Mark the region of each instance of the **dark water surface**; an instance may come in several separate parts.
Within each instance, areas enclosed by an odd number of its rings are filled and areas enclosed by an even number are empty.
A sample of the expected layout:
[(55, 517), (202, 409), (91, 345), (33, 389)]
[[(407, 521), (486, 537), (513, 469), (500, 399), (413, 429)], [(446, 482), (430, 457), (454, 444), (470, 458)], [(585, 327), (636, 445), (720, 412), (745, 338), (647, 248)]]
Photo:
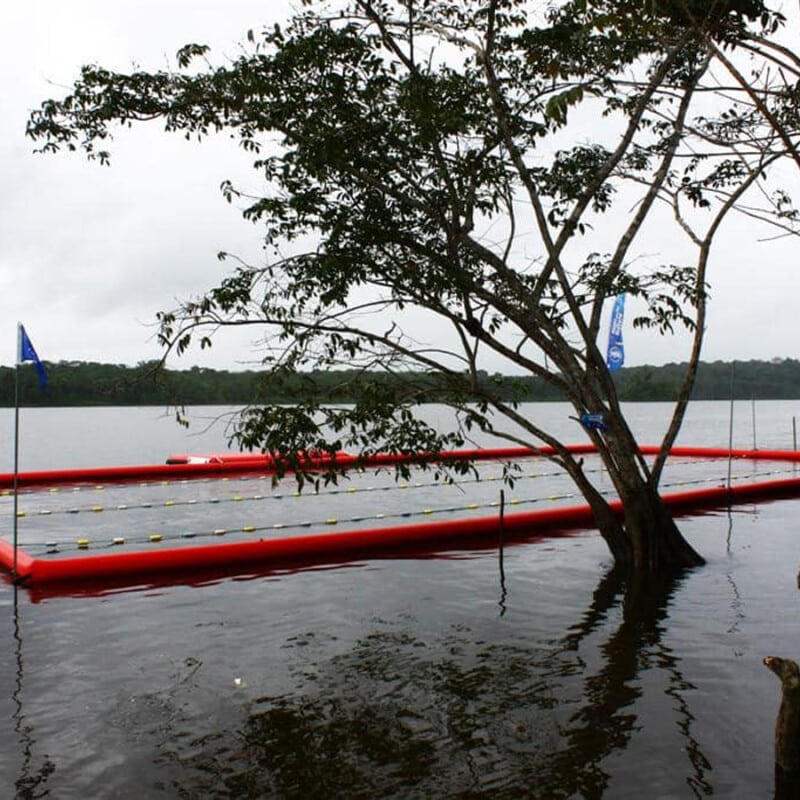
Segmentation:
[(0, 673), (3, 677), (0, 782), (7, 796), (69, 798), (140, 797), (614, 797), (768, 797), (772, 789), (772, 731), (779, 698), (778, 682), (759, 662), (767, 654), (798, 656), (800, 649), (800, 596), (795, 579), (800, 545), (796, 524), (800, 501), (784, 501), (686, 519), (682, 526), (710, 562), (672, 587), (653, 587), (649, 605), (626, 616), (618, 586), (609, 578), (606, 550), (597, 535), (585, 534), (504, 548), (435, 558), (372, 560), (295, 572), (222, 579), (201, 585), (142, 587), (99, 596), (31, 597), (6, 587), (0, 590)]
[[(800, 553), (800, 500), (784, 500), (685, 518), (681, 528), (710, 562), (672, 585), (649, 587), (646, 603), (626, 609), (603, 542), (592, 532), (458, 553), (368, 560), (170, 585), (146, 585), (91, 594), (79, 588), (59, 596), (0, 588), (0, 798), (535, 798), (613, 798), (772, 797), (773, 789), (772, 733), (780, 697), (778, 680), (760, 663), (765, 654), (800, 658), (800, 597), (796, 577)], [(725, 432), (706, 444), (725, 445), (727, 420), (716, 404), (712, 414)], [(82, 453), (84, 463), (111, 463)]]

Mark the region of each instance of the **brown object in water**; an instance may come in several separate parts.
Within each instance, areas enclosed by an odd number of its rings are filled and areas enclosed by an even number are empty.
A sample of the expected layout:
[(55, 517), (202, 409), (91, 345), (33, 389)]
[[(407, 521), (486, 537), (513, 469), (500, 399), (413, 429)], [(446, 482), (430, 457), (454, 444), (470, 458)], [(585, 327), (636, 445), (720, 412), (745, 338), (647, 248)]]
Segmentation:
[(786, 773), (800, 774), (800, 668), (795, 661), (767, 655), (763, 660), (764, 665), (779, 677), (782, 687), (782, 697), (775, 729), (775, 763)]

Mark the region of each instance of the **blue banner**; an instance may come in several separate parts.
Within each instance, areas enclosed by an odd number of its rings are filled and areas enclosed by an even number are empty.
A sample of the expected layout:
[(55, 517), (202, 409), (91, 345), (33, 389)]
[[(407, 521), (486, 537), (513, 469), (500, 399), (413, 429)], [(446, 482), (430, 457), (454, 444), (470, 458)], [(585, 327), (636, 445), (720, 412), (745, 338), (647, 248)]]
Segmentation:
[(609, 333), (608, 347), (607, 352), (607, 365), (610, 372), (614, 372), (624, 364), (624, 348), (622, 335), (625, 295), (620, 293), (616, 299), (612, 311)]
[(604, 414), (601, 412), (589, 413), (588, 412), (581, 414), (580, 421), (584, 428), (588, 430), (594, 429), (603, 432), (607, 430), (604, 418)]
[(47, 384), (47, 376), (44, 366), (39, 358), (33, 345), (25, 330), (23, 325), (18, 324), (18, 342), (19, 348), (17, 364), (30, 363), (34, 363), (39, 375), (39, 381), (42, 388)]

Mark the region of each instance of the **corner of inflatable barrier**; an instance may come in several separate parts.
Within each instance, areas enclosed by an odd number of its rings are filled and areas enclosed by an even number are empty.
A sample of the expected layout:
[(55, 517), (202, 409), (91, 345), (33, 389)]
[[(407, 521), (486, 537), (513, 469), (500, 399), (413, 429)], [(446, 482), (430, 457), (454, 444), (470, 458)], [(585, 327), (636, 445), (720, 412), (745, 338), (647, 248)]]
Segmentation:
[(6, 541), (0, 540), (0, 568), (4, 573), (2, 577), (7, 583), (22, 585), (26, 584), (29, 580), (34, 559), (30, 557), (27, 553), (17, 548), (16, 559), (16, 571), (15, 567), (14, 546)]

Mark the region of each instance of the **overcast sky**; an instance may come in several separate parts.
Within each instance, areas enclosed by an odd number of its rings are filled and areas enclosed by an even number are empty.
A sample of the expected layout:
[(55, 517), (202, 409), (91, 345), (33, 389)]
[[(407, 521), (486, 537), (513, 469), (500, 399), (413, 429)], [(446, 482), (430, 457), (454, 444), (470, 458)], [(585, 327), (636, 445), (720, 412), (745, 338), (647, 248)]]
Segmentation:
[[(0, 64), (4, 78), (0, 101), (0, 298), (0, 365), (14, 364), (17, 320), (23, 322), (42, 360), (84, 360), (131, 364), (160, 356), (153, 325), (155, 313), (216, 284), (226, 268), (215, 256), (222, 249), (258, 263), (260, 248), (258, 228), (244, 221), (218, 192), (223, 178), (247, 178), (250, 158), (225, 136), (190, 145), (179, 136), (163, 134), (158, 123), (115, 137), (110, 169), (86, 161), (82, 155), (37, 155), (23, 133), (29, 112), (47, 98), (63, 96), (84, 63), (96, 63), (123, 71), (135, 63), (152, 70), (174, 62), (175, 51), (186, 42), (208, 43), (217, 54), (236, 55), (247, 30), (284, 18), (291, 5), (287, 0), (139, 0), (134, 2), (33, 0), (5, 5), (0, 33)], [(728, 223), (714, 256), (710, 275), (712, 298), (703, 360), (800, 357), (800, 241), (758, 242), (760, 234), (740, 218)], [(686, 339), (665, 339), (635, 331), (625, 324), (626, 365), (686, 360)], [(259, 356), (247, 338), (229, 338), (204, 355), (198, 352), (170, 363), (177, 368), (195, 364), (232, 369), (253, 365)], [(669, 262), (669, 239), (653, 243), (653, 253)]]

